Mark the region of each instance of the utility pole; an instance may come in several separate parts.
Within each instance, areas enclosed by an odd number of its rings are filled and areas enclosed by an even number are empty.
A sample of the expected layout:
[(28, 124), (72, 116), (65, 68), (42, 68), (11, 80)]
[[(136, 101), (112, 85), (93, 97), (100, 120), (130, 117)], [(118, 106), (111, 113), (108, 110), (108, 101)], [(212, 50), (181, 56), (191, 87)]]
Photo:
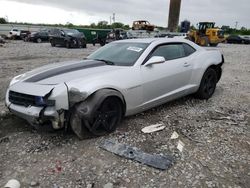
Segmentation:
[(113, 23), (115, 23), (115, 13), (113, 13), (113, 17), (112, 20), (113, 18)]
[(235, 29), (237, 30), (238, 25), (238, 21), (236, 21), (235, 24)]
[(168, 28), (170, 31), (171, 32), (176, 32), (178, 27), (180, 12), (181, 4), (181, 0), (170, 0), (169, 13), (168, 24)]

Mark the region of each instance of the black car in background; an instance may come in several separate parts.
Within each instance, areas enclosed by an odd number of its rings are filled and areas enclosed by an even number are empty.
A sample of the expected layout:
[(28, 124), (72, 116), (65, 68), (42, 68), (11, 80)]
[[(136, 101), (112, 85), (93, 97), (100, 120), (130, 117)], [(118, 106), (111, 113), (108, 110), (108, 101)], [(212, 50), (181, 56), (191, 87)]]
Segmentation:
[(50, 31), (50, 35), (49, 39), (52, 47), (59, 45), (59, 46), (63, 46), (69, 48), (77, 47), (78, 48), (86, 48), (87, 46), (86, 39), (85, 35), (77, 30), (73, 29), (54, 29)]
[(106, 39), (106, 43), (109, 43), (117, 40), (121, 40), (128, 39), (127, 32), (125, 30), (117, 28), (118, 29), (113, 29), (112, 31), (108, 33)]
[(39, 43), (47, 41), (48, 43), (49, 39), (49, 31), (45, 30), (44, 31), (34, 32), (28, 35), (27, 39), (25, 40), (28, 41), (35, 42)]
[(235, 35), (230, 35), (226, 40), (227, 43), (243, 44), (250, 44), (250, 38), (245, 36)]
[(31, 33), (30, 31), (21, 30), (20, 33), (20, 39), (24, 40), (24, 42), (26, 38), (27, 40), (28, 35), (32, 34)]

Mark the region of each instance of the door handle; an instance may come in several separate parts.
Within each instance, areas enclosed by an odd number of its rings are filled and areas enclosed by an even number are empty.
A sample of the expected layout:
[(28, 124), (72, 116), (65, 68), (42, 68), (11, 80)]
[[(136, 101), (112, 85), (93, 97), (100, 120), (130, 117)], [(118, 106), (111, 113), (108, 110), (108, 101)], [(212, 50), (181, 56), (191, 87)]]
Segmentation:
[(185, 62), (183, 66), (185, 67), (189, 67), (191, 65), (189, 63)]

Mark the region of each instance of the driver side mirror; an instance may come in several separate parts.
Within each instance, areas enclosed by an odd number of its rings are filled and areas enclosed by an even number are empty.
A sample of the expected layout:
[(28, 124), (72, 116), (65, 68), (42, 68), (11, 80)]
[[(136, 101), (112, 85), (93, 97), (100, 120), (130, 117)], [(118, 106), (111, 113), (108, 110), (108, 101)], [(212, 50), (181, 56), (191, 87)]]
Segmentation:
[(164, 57), (162, 56), (154, 56), (150, 58), (145, 64), (145, 66), (150, 66), (154, 64), (160, 64), (165, 62), (166, 61)]

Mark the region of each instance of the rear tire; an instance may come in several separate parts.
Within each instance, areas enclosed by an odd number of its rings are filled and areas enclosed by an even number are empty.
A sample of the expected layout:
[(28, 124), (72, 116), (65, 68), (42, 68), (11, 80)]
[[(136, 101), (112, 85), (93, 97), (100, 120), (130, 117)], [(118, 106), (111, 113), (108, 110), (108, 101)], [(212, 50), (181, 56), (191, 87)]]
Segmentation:
[[(87, 44), (85, 43), (83, 43), (82, 48), (87, 48)], [(94, 44), (94, 46), (95, 46), (95, 45)]]
[(52, 47), (55, 47), (56, 46), (54, 41), (52, 39), (50, 42)]
[(209, 41), (208, 37), (201, 37), (200, 42), (201, 47), (202, 46), (206, 46), (204, 47), (208, 46), (209, 42)]
[(217, 81), (217, 75), (215, 70), (211, 68), (208, 68), (204, 74), (201, 81), (199, 89), (196, 94), (196, 97), (200, 99), (207, 99), (211, 98), (214, 93), (216, 87)]
[(71, 48), (71, 45), (69, 41), (66, 41), (65, 45), (67, 49), (68, 47), (68, 49)]
[(36, 41), (37, 43), (41, 43), (42, 42), (41, 38), (37, 38)]

